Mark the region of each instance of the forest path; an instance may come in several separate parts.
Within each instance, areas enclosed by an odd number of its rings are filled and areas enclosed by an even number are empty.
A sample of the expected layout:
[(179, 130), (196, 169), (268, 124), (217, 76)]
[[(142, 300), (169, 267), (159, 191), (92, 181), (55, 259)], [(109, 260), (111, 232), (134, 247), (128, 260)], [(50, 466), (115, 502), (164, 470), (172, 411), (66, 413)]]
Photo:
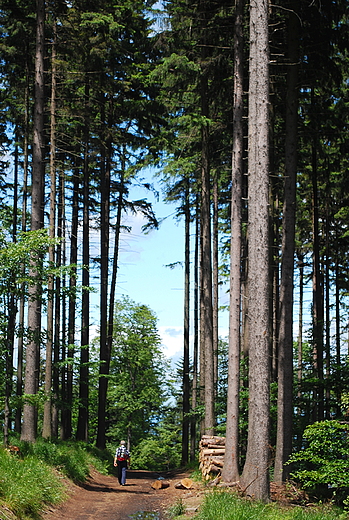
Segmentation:
[(69, 485), (69, 499), (62, 505), (43, 514), (43, 520), (126, 520), (147, 518), (140, 512), (154, 512), (153, 520), (165, 520), (165, 510), (181, 498), (188, 512), (194, 514), (202, 498), (203, 491), (197, 488), (190, 490), (179, 489), (175, 488), (175, 483), (188, 476), (188, 472), (176, 472), (163, 476), (170, 485), (166, 489), (155, 490), (150, 486), (160, 475), (159, 473), (137, 470), (128, 470), (126, 485), (120, 486), (116, 477), (111, 475), (105, 476), (93, 470), (87, 482), (81, 486)]

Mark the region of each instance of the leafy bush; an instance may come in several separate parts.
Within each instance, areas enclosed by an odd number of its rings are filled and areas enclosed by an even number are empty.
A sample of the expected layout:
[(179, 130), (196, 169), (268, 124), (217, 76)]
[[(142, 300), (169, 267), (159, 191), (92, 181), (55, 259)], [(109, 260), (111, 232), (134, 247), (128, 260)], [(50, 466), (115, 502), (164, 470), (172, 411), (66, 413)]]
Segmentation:
[(131, 461), (133, 469), (146, 469), (155, 471), (168, 470), (179, 466), (180, 462), (180, 454), (178, 451), (178, 446), (172, 446), (164, 443), (156, 439), (146, 439), (141, 441), (132, 453), (132, 457)]
[(321, 486), (335, 490), (337, 496), (346, 494), (349, 489), (349, 456), (348, 429), (346, 425), (341, 424), (337, 421), (327, 421), (317, 422), (307, 427), (304, 432), (304, 437), (307, 441), (307, 445), (305, 449), (294, 454), (290, 458), (289, 463), (296, 463), (299, 467), (291, 476), (299, 481), (305, 489), (312, 489)]
[(9, 509), (14, 512), (19, 519), (29, 518), (27, 517), (37, 518), (42, 510), (44, 504), (53, 504), (58, 503), (63, 500), (65, 494), (63, 484), (59, 476), (55, 474), (49, 466), (33, 457), (22, 459), (15, 457), (2, 448), (0, 448), (0, 498), (2, 502), (6, 504)]

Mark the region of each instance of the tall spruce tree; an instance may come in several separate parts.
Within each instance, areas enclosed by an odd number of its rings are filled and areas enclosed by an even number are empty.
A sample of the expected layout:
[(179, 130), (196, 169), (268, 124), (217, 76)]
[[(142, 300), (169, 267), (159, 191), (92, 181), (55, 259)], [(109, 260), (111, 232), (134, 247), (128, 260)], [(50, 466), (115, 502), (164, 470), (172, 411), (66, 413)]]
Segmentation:
[(248, 443), (245, 463), (242, 476), (243, 485), (247, 493), (260, 500), (267, 500), (269, 496), (269, 385), (270, 377), (269, 354), (269, 188), (269, 56), (268, 29), (268, 3), (264, 0), (258, 0), (250, 5), (250, 39), (248, 119), (248, 210), (249, 214), (248, 227), (248, 283), (249, 355), (249, 399), (248, 422)]

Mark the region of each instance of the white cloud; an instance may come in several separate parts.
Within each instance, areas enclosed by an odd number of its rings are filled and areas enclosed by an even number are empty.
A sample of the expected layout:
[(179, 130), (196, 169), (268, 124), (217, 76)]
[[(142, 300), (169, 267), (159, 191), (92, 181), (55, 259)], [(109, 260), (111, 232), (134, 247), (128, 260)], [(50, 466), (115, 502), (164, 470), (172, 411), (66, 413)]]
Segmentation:
[(159, 326), (159, 333), (161, 338), (163, 351), (167, 358), (172, 358), (182, 353), (183, 351), (183, 327), (175, 326)]

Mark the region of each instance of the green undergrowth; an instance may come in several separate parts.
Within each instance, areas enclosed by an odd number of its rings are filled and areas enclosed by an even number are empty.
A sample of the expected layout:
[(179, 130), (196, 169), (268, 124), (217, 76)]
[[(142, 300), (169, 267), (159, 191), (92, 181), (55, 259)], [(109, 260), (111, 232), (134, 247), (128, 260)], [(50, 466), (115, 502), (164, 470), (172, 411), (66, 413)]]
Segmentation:
[(11, 442), (19, 448), (20, 452), (11, 452), (2, 447), (0, 451), (0, 520), (39, 520), (43, 511), (50, 505), (61, 503), (66, 498), (64, 476), (77, 483), (83, 483), (89, 475), (92, 466), (105, 475), (112, 466), (112, 457), (109, 453), (98, 450), (84, 443), (70, 442), (52, 442), (39, 440), (35, 443)]
[(308, 508), (297, 506), (287, 508), (282, 507), (275, 503), (266, 504), (239, 498), (231, 492), (217, 490), (207, 494), (197, 515), (194, 520), (344, 520), (349, 518), (349, 516), (340, 509), (332, 506), (312, 506)]

